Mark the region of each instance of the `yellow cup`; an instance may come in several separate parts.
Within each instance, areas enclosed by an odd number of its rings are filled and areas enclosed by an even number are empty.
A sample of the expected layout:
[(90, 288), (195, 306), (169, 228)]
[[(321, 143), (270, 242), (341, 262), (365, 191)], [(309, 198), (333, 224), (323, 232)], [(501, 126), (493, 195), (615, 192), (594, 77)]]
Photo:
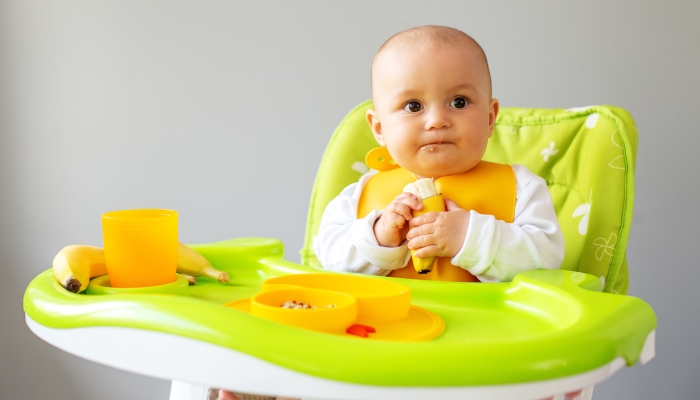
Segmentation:
[(178, 251), (178, 215), (176, 211), (159, 209), (134, 209), (108, 212), (102, 215), (102, 220), (105, 260), (111, 286), (123, 288), (141, 287), (161, 285), (173, 282), (176, 275)]

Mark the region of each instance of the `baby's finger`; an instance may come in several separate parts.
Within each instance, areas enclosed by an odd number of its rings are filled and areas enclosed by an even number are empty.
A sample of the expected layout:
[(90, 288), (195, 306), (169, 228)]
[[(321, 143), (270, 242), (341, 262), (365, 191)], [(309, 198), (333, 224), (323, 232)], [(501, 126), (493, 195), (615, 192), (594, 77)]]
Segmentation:
[(450, 211), (458, 209), (462, 209), (461, 208), (457, 203), (450, 199), (446, 198), (444, 198), (445, 205), (446, 207), (446, 211)]
[(394, 228), (398, 229), (402, 229), (404, 227), (406, 219), (399, 214), (391, 212), (383, 214), (384, 222), (385, 226)]
[(400, 215), (406, 220), (410, 220), (412, 217), (412, 212), (410, 207), (406, 204), (396, 201), (394, 201), (388, 205), (385, 211), (389, 213), (395, 213)]
[(398, 201), (409, 206), (410, 207), (415, 210), (419, 210), (423, 209), (423, 205), (419, 198), (414, 194), (406, 192), (403, 192), (396, 197), (394, 201)]
[(407, 242), (408, 248), (413, 250), (420, 249), (424, 247), (436, 244), (436, 236), (433, 234), (425, 234), (415, 237)]
[(421, 225), (426, 224), (432, 223), (436, 221), (440, 214), (437, 212), (430, 212), (411, 219), (410, 222), (410, 226), (413, 227)]
[(420, 202), (420, 198), (416, 195), (412, 193), (408, 192), (401, 192), (403, 193), (399, 193), (396, 197), (395, 200), (408, 198), (413, 199), (414, 199), (419, 202)]
[(436, 245), (431, 245), (424, 247), (416, 251), (415, 250), (414, 256), (420, 258), (435, 256), (439, 256), (440, 254), (440, 250), (438, 246)]
[(431, 224), (424, 224), (411, 228), (407, 234), (406, 239), (409, 240), (413, 239), (422, 235), (433, 234), (435, 231), (435, 225)]

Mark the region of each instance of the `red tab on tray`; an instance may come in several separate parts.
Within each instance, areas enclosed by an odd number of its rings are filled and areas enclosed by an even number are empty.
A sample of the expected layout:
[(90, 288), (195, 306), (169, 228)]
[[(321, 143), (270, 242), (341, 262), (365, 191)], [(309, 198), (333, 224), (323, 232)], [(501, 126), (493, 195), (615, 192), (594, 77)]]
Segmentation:
[(347, 328), (346, 333), (362, 337), (368, 337), (368, 334), (376, 332), (375, 328), (374, 328), (370, 326), (358, 324), (354, 324)]

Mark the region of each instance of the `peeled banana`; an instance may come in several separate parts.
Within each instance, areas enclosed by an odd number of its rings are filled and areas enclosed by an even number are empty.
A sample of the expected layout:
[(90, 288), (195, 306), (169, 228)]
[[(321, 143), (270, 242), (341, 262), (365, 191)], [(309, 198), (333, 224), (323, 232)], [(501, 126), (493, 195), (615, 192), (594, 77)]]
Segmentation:
[[(106, 275), (107, 271), (103, 248), (99, 247), (83, 245), (70, 245), (62, 249), (55, 257), (52, 264), (55, 277), (62, 286), (73, 293), (77, 293), (86, 289), (90, 279), (99, 276)], [(222, 282), (229, 282), (228, 273), (214, 269), (206, 258), (180, 242), (178, 248), (178, 259), (177, 272), (185, 275), (190, 285), (196, 282), (195, 276), (207, 276)]]
[[(418, 197), (423, 205), (423, 209), (419, 211), (413, 210), (413, 218), (431, 212), (436, 212), (445, 211), (444, 202), (442, 195), (438, 193), (431, 178), (426, 178), (407, 184), (402, 191), (412, 193)], [(411, 255), (414, 267), (417, 273), (422, 274), (426, 274), (431, 272), (435, 263), (436, 256), (418, 258), (414, 256), (415, 251), (411, 249)]]
[(421, 200), (434, 196), (438, 194), (436, 188), (435, 188), (433, 179), (429, 178), (420, 179), (406, 185), (403, 190), (405, 192), (411, 193), (417, 196)]

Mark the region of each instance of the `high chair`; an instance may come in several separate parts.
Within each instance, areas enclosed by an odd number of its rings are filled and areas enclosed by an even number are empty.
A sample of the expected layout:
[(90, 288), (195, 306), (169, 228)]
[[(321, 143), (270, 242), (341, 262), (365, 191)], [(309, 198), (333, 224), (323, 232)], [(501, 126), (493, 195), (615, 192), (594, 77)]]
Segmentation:
[[(377, 145), (364, 119), (371, 102), (364, 102), (351, 111), (336, 130), (324, 155), (313, 190), (301, 265), (284, 260), (282, 243), (273, 239), (243, 238), (192, 247), (233, 278), (228, 286), (203, 278), (190, 288), (178, 281), (156, 288), (124, 289), (110, 288), (106, 279), (92, 279), (86, 294), (73, 294), (60, 287), (49, 269), (35, 278), (26, 290), (24, 302), (27, 324), (40, 338), (74, 355), (132, 372), (173, 380), (170, 400), (204, 399), (208, 387), (221, 387), (240, 392), (322, 399), (538, 399), (591, 398), (593, 385), (613, 375), (621, 366), (647, 362), (654, 357), (656, 316), (644, 301), (627, 295), (628, 275), (625, 253), (632, 215), (637, 129), (628, 113), (616, 107), (598, 106), (575, 109), (502, 109), (484, 159), (509, 164), (521, 163), (547, 181), (567, 245), (562, 271), (529, 271), (518, 274), (512, 282), (494, 283), (437, 282), (331, 273), (320, 269), (311, 245), (326, 204), (344, 188), (368, 171), (364, 155)], [(342, 331), (350, 322), (341, 322), (341, 330), (308, 325), (254, 313), (261, 299), (293, 289), (305, 294), (328, 291), (358, 300), (356, 322), (372, 324), (376, 331), (359, 338)], [(314, 324), (337, 322), (334, 312), (319, 315)], [(401, 308), (396, 315), (379, 316), (366, 314)], [(366, 306), (379, 297), (387, 295), (381, 306)], [(343, 300), (332, 300), (340, 312)]]

